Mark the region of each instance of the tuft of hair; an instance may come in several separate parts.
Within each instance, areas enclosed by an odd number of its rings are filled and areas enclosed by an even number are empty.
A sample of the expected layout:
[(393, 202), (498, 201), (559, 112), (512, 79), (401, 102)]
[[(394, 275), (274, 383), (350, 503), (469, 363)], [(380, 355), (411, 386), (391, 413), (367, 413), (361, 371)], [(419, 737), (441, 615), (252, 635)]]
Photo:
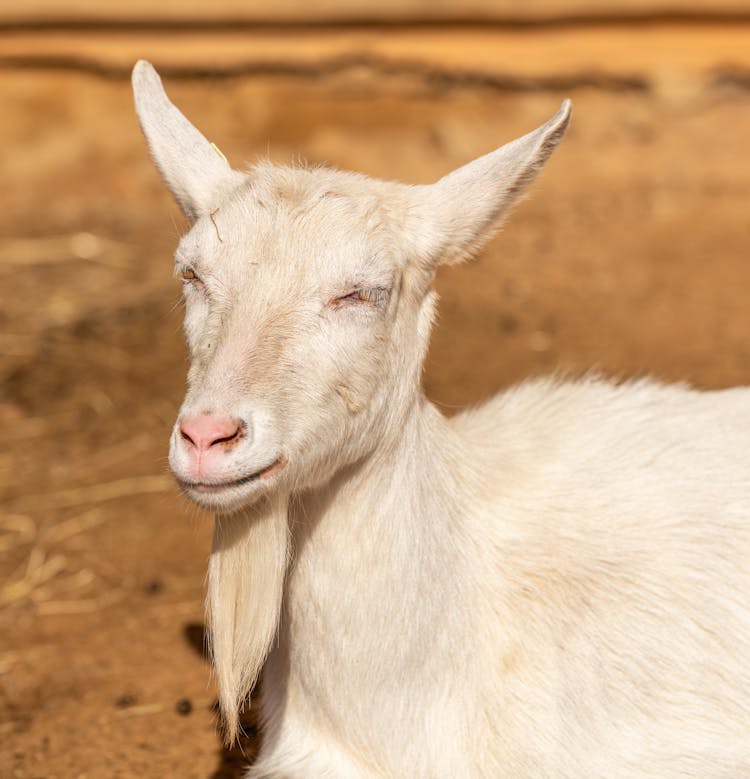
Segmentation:
[(286, 498), (273, 496), (235, 514), (216, 516), (212, 550), (209, 562), (207, 602), (208, 642), (218, 686), (220, 710), (225, 740), (228, 746), (235, 742), (239, 734), (239, 714), (252, 690), (277, 632), (281, 609), (283, 590), (289, 555), (289, 535)]

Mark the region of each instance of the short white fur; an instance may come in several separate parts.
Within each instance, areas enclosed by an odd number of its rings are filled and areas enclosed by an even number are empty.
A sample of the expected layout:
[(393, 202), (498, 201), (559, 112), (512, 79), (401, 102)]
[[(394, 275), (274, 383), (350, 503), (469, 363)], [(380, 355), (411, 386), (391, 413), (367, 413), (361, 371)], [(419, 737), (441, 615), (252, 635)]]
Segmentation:
[[(615, 384), (593, 377), (574, 382), (532, 381), (502, 393), (481, 407), (446, 420), (423, 396), (419, 380), (434, 312), (433, 276), (438, 263), (459, 261), (477, 252), (558, 143), (569, 121), (570, 103), (541, 128), (463, 167), (431, 186), (409, 186), (336, 171), (261, 165), (237, 173), (167, 99), (154, 68), (140, 61), (133, 72), (137, 112), (155, 162), (192, 225), (178, 248), (178, 265), (192, 268), (198, 280), (186, 280), (186, 332), (192, 362), (182, 414), (221, 411), (246, 421), (246, 436), (222, 458), (217, 478), (236, 480), (223, 491), (188, 494), (217, 513), (208, 597), (212, 650), (228, 739), (237, 737), (239, 710), (264, 663), (263, 747), (248, 776), (253, 779), (637, 777), (750, 777), (750, 390), (703, 393), (648, 381)], [(185, 472), (185, 453), (176, 424), (169, 459), (178, 478)], [(284, 466), (241, 483), (240, 479), (276, 462)]]

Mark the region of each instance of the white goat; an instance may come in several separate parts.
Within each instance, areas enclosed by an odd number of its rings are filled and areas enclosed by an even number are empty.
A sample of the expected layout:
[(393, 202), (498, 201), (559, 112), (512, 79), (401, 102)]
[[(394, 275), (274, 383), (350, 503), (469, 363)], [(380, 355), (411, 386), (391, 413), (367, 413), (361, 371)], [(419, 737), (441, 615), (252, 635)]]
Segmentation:
[(240, 708), (264, 663), (263, 746), (249, 777), (312, 779), (559, 777), (750, 777), (750, 390), (705, 393), (644, 381), (615, 385), (593, 377), (577, 382), (535, 381), (507, 391), (477, 409), (446, 419), (422, 396), (420, 374), (434, 312), (433, 278), (437, 264), (462, 260), (478, 250), (560, 140), (569, 119), (569, 102), (546, 125), (427, 186), (408, 186), (330, 170), (257, 165), (244, 174), (236, 171), (169, 101), (153, 67), (140, 61), (133, 74), (137, 113), (157, 166), (192, 225), (175, 254), (186, 300), (185, 328), (191, 357), (187, 394), (171, 439), (170, 465), (187, 495), (218, 513), (207, 587), (212, 650), (228, 738), (236, 738)]

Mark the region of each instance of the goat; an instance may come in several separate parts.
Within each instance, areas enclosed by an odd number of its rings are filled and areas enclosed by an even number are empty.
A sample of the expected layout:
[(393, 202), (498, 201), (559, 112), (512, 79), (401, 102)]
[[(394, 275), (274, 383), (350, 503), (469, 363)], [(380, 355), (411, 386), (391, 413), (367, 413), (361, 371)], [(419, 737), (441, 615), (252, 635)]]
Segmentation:
[(423, 187), (380, 181), (352, 173), (260, 163), (241, 173), (171, 104), (153, 67), (141, 60), (133, 71), (136, 111), (155, 163), (191, 225), (175, 253), (186, 304), (185, 331), (191, 360), (186, 395), (170, 439), (170, 465), (185, 494), (216, 514), (207, 596), (211, 648), (226, 736), (236, 739), (239, 713), (263, 665), (263, 743), (250, 779), (517, 778), (750, 777), (750, 390), (702, 392), (647, 380), (614, 383), (592, 376), (577, 381), (533, 380), (506, 391), (479, 407), (446, 419), (422, 394), (420, 376), (435, 309), (434, 277), (438, 264), (460, 262), (477, 253), (558, 144), (570, 119), (569, 100), (540, 128)]

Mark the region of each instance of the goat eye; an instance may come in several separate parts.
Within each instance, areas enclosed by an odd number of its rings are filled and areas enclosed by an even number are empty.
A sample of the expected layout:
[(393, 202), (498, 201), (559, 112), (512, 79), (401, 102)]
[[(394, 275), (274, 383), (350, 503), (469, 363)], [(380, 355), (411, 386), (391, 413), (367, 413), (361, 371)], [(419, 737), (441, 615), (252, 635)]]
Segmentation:
[(187, 266), (182, 266), (179, 270), (179, 275), (182, 279), (187, 281), (198, 280), (198, 278), (193, 269)]
[(387, 300), (389, 293), (389, 289), (382, 287), (374, 287), (372, 288), (358, 288), (347, 294), (337, 298), (331, 302), (334, 307), (350, 304), (357, 304), (362, 303), (377, 306), (382, 306)]

